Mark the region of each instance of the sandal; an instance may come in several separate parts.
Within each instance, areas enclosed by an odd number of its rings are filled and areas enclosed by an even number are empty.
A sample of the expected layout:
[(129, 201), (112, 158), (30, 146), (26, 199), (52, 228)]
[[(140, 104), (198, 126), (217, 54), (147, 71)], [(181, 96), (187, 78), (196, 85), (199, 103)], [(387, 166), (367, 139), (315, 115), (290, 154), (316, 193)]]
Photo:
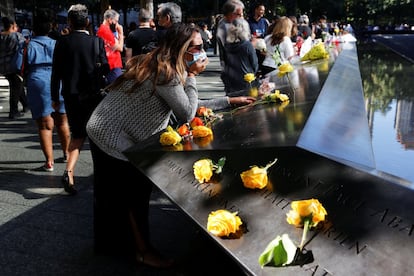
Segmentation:
[(175, 260), (166, 258), (156, 253), (149, 251), (147, 251), (143, 253), (136, 253), (136, 261), (138, 265), (143, 265), (155, 268), (169, 268), (173, 266), (174, 265), (174, 261)]

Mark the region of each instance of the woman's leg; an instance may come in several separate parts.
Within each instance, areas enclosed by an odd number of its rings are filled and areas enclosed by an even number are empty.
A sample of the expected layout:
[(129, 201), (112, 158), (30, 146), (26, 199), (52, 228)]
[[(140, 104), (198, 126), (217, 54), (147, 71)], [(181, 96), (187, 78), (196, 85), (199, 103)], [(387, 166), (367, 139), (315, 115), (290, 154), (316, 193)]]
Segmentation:
[(55, 124), (59, 138), (64, 157), (67, 161), (68, 154), (69, 150), (70, 138), (70, 131), (67, 116), (68, 115), (60, 113), (54, 112), (53, 111), (52, 116), (54, 119)]
[(39, 135), (41, 148), (44, 155), (46, 159), (46, 163), (44, 166), (45, 170), (52, 171), (53, 171), (54, 160), (53, 155), (53, 133), (54, 123), (53, 119), (49, 114), (48, 116), (42, 117), (36, 120), (36, 123), (38, 127), (38, 131)]
[(86, 138), (75, 138), (71, 137), (70, 142), (68, 150), (68, 157), (66, 167), (67, 174), (69, 178), (69, 183), (70, 185), (74, 185), (74, 170), (80, 154), (80, 151), (84, 143), (85, 139)]
[[(135, 252), (135, 248), (134, 237), (130, 226), (128, 206), (128, 194), (130, 191), (128, 188), (129, 183), (133, 183), (134, 179), (129, 178), (125, 173), (125, 167), (128, 167), (129, 162), (114, 158), (106, 154), (89, 139), (93, 162), (94, 174), (94, 230), (95, 252), (100, 255), (123, 255), (134, 256)], [(127, 181), (122, 181), (119, 179), (127, 179)]]

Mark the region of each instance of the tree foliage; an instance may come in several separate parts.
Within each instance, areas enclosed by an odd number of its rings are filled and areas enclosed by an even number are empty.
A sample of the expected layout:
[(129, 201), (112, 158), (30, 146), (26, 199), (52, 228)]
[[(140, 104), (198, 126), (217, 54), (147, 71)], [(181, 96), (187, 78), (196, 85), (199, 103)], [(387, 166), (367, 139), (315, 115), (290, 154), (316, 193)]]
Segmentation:
[[(414, 0), (306, 0), (263, 0), (262, 2), (266, 7), (266, 16), (270, 19), (276, 15), (291, 15), (308, 14), (312, 20), (316, 20), (320, 15), (324, 14), (331, 20), (351, 23), (355, 26), (363, 26), (369, 24), (398, 24), (403, 23), (414, 24), (414, 20), (411, 13), (414, 9)], [(225, 1), (223, 0), (175, 0), (175, 2), (181, 6), (183, 11), (184, 20), (191, 18), (207, 18), (212, 15), (221, 13), (221, 8)], [(98, 10), (102, 11), (110, 5), (115, 9), (125, 11), (129, 8), (146, 5), (148, 3), (152, 3), (152, 7), (156, 8), (158, 4), (167, 1), (159, 0), (119, 0), (115, 1), (105, 0), (81, 0), (76, 2), (87, 5), (91, 11), (95, 12)], [(57, 12), (63, 10), (67, 9), (70, 3), (66, 0), (34, 0), (30, 1), (18, 0), (13, 0), (15, 8), (33, 11), (37, 8), (48, 8)], [(252, 5), (258, 1), (253, 0), (243, 0), (246, 7), (246, 15), (249, 15)]]

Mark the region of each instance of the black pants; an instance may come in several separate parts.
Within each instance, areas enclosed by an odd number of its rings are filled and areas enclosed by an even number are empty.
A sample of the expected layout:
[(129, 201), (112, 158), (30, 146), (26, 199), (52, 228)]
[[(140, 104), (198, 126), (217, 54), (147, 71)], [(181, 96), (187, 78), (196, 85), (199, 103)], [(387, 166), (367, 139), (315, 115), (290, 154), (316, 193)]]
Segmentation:
[(25, 93), (24, 88), (23, 80), (16, 74), (7, 74), (5, 76), (9, 83), (10, 95), (9, 104), (10, 110), (9, 108), (10, 115), (12, 115), (18, 113), (18, 106), (19, 100), (24, 108), (22, 109), (26, 109), (28, 105), (27, 102), (27, 98)]
[(90, 146), (93, 160), (94, 174), (94, 229), (95, 253), (105, 255), (130, 255), (135, 254), (135, 242), (130, 222), (129, 215), (131, 211), (137, 223), (139, 229), (145, 241), (149, 244), (149, 204), (153, 183), (135, 167), (129, 162), (114, 158), (110, 156), (97, 147), (94, 143), (90, 141)]

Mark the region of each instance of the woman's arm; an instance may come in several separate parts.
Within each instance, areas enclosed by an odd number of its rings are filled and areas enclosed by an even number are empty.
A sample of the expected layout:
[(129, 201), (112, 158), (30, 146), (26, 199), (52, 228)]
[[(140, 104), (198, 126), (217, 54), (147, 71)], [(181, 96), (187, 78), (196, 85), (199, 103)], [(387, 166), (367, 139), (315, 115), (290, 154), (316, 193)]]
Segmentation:
[(198, 105), (198, 91), (196, 87), (196, 82), (195, 77), (187, 77), (186, 82), (184, 86), (176, 79), (166, 85), (158, 86), (156, 88), (156, 93), (165, 100), (179, 121), (185, 122), (189, 122), (194, 118)]

